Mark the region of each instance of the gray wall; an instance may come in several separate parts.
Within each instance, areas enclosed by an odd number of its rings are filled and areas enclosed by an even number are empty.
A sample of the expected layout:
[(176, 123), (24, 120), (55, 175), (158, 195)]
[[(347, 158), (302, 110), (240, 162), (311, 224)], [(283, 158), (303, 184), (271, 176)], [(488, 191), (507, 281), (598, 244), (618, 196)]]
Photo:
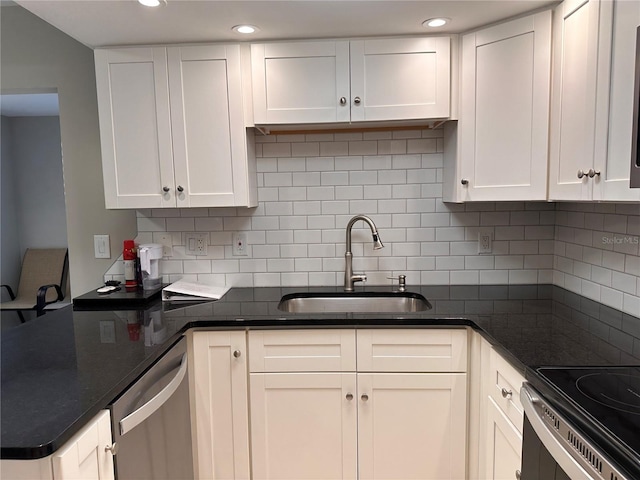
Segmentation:
[[(17, 287), (21, 262), (18, 231), (16, 227), (17, 223), (13, 167), (11, 159), (11, 147), (10, 120), (3, 116), (1, 122), (0, 144), (1, 148), (0, 171), (0, 204), (1, 208), (0, 217), (0, 283)], [(8, 301), (9, 297), (2, 288), (2, 301)]]
[(21, 258), (27, 248), (67, 247), (67, 235), (61, 147), (59, 117), (15, 117), (9, 118), (11, 146), (10, 160), (13, 164), (13, 183), (17, 224), (15, 228), (18, 232)]
[[(136, 229), (135, 211), (106, 211), (104, 201), (93, 51), (18, 6), (4, 6), (0, 13), (0, 56), (1, 68), (0, 85), (2, 93), (28, 93), (57, 91), (59, 96), (61, 140), (62, 144), (68, 244), (70, 253), (71, 290), (74, 297), (102, 284), (104, 272), (110, 267), (117, 255), (124, 239), (135, 237)], [(94, 259), (93, 234), (107, 234), (111, 235), (112, 259)]]

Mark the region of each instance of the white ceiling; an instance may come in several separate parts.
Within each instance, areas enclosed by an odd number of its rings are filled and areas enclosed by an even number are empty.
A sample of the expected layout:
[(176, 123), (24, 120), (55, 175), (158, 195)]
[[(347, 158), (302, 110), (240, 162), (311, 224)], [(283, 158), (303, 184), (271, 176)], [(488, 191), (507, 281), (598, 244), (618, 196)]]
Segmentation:
[[(143, 7), (135, 0), (15, 0), (18, 4), (89, 47), (170, 43), (186, 43), (228, 41), (255, 41), (283, 39), (412, 35), (430, 33), (460, 33), (559, 2), (554, 0), (305, 0), (284, 1), (264, 0), (245, 1), (241, 0), (167, 0), (167, 6), (153, 8)], [(449, 17), (453, 20), (444, 28), (426, 30), (421, 25), (424, 20), (439, 16)], [(231, 31), (232, 26), (245, 23), (257, 25), (261, 31), (249, 37)]]

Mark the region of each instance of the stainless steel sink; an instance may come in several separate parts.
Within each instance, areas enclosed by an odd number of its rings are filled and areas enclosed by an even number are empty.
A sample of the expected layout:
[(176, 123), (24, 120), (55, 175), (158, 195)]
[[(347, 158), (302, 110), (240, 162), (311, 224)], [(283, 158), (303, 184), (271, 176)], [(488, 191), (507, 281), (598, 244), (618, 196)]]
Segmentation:
[(433, 308), (425, 297), (417, 293), (405, 292), (302, 292), (283, 296), (278, 306), (278, 310), (294, 313), (341, 313), (345, 312), (358, 313), (406, 313), (423, 311)]

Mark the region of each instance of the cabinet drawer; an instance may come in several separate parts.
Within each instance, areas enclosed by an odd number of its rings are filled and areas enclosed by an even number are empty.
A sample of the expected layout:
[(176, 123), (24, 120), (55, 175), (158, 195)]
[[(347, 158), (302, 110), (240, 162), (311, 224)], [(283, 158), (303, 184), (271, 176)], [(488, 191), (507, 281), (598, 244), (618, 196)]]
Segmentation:
[(519, 394), (521, 386), (525, 379), (511, 364), (492, 348), (490, 354), (489, 366), (488, 393), (489, 397), (493, 399), (496, 404), (516, 427), (522, 434), (523, 422), (523, 408), (520, 401)]
[(250, 372), (324, 372), (355, 371), (356, 366), (355, 337), (355, 331), (350, 329), (342, 330), (301, 330), (279, 331), (249, 331), (249, 364)]
[(358, 371), (367, 372), (467, 372), (467, 331), (463, 329), (406, 329), (399, 330), (369, 329), (357, 331)]

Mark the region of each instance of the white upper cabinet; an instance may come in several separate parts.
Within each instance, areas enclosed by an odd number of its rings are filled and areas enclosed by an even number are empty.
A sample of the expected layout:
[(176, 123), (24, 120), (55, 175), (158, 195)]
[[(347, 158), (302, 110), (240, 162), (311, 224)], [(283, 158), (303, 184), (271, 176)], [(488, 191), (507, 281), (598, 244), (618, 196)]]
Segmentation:
[(596, 200), (619, 201), (640, 200), (640, 191), (629, 189), (632, 119), (636, 29), (640, 23), (640, 3), (632, 1), (600, 0), (567, 0), (555, 9), (554, 27), (554, 53), (550, 153), (549, 199), (554, 200)]
[(255, 124), (275, 124), (349, 122), (349, 41), (308, 42), (255, 44), (251, 46), (253, 88), (254, 120)]
[(445, 128), (445, 149), (446, 161), (444, 195), (445, 201), (462, 202), (467, 201), (546, 200), (551, 52), (551, 11), (545, 11), (462, 36), (460, 94), (460, 112), (458, 124), (449, 122)]
[(410, 39), (385, 39), (342, 41), (316, 41), (258, 44), (251, 45), (254, 119), (256, 125), (277, 124), (337, 123), (370, 121), (411, 120), (448, 117), (450, 108), (450, 37), (426, 37)]
[[(640, 189), (630, 189), (629, 184), (633, 116), (634, 70), (636, 59), (636, 32), (640, 22), (640, 1), (615, 1), (613, 5), (613, 29), (610, 48), (605, 43), (605, 50), (611, 50), (610, 69), (608, 132), (605, 152), (597, 150), (594, 162), (594, 170), (602, 173), (593, 185), (593, 200), (621, 201), (640, 200)], [(602, 13), (609, 15), (611, 4)]]
[(423, 38), (363, 40), (350, 42), (351, 88), (351, 122), (370, 121), (407, 120), (434, 118), (448, 118), (450, 111), (450, 37), (425, 37)]
[(251, 134), (244, 125), (240, 45), (215, 45), (210, 46), (126, 48), (95, 50), (96, 77), (101, 136), (106, 207), (111, 208), (205, 207), (228, 206), (256, 206), (255, 158)]

